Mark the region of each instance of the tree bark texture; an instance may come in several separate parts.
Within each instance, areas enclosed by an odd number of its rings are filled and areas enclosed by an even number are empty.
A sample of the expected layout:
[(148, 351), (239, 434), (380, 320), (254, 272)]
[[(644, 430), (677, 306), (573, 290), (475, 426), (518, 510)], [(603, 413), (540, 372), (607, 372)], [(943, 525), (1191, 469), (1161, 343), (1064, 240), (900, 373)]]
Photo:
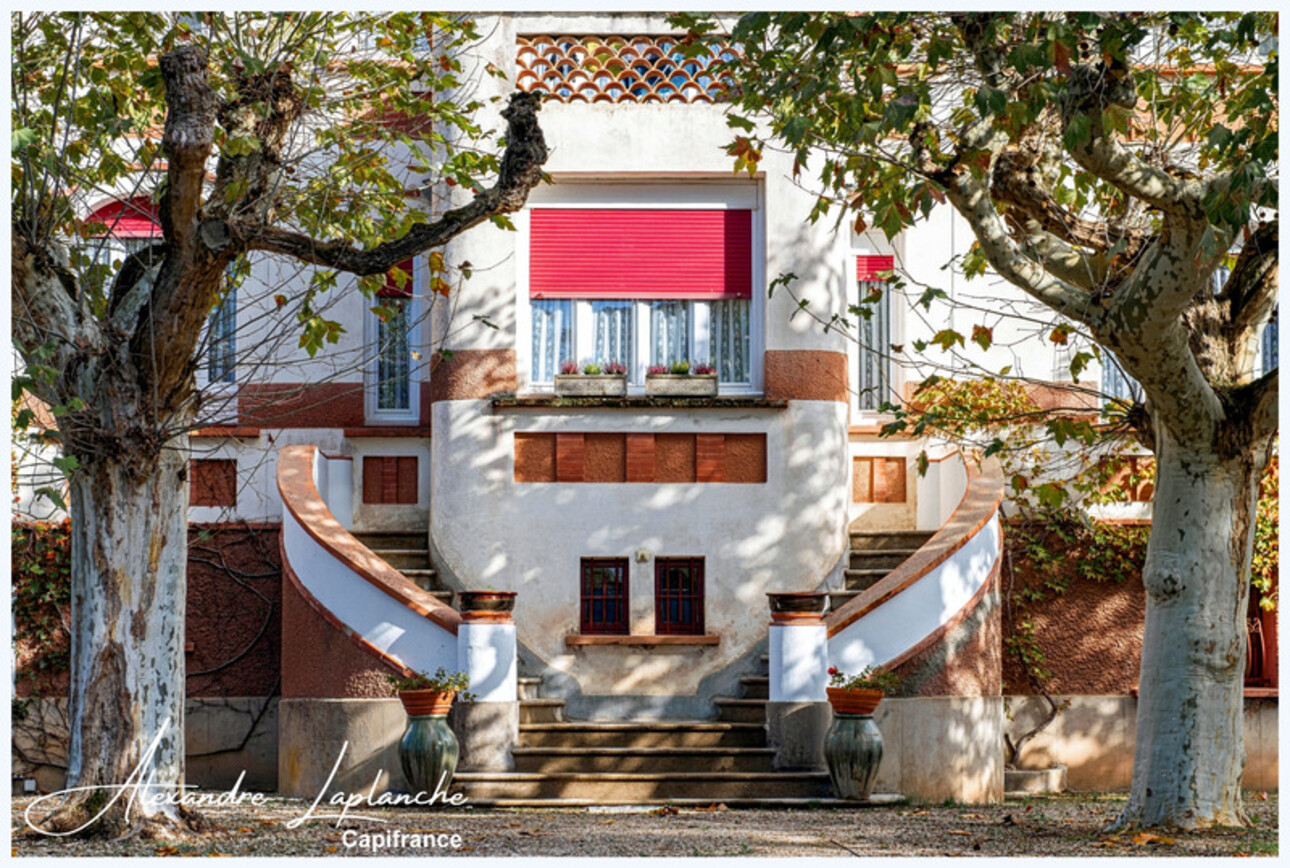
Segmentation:
[[(103, 787), (71, 794), (41, 826), (66, 833), (84, 826), (86, 835), (115, 835), (141, 827), (155, 833), (186, 819), (174, 805), (153, 805), (149, 794), (175, 793), (183, 783), (185, 676), (184, 650), (187, 552), (187, 443), (184, 437), (154, 456), (134, 455), (99, 461), (74, 473), (69, 483), (72, 543), (70, 733), (68, 787)], [(136, 791), (116, 789), (130, 782), (144, 785)], [(155, 741), (155, 752), (144, 756)]]
[(1116, 826), (1175, 826), (1189, 828), (1246, 824), (1239, 791), (1245, 762), (1243, 742), (1243, 686), (1246, 657), (1246, 616), (1258, 486), (1265, 458), (1254, 447), (1235, 457), (1222, 458), (1209, 451), (1185, 449), (1165, 434), (1158, 435), (1156, 488), (1153, 506), (1153, 524), (1143, 576), (1147, 597), (1131, 796)]

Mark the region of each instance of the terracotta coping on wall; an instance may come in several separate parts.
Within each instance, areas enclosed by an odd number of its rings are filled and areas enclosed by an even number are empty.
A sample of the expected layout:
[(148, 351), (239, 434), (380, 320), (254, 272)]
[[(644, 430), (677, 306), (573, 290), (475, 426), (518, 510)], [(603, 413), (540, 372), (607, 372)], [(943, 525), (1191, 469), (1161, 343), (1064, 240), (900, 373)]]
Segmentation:
[(662, 646), (693, 645), (714, 646), (719, 644), (720, 637), (716, 635), (592, 635), (570, 634), (565, 637), (565, 646), (621, 645), (646, 646)]
[(968, 485), (962, 499), (946, 522), (923, 547), (881, 580), (826, 616), (830, 638), (909, 587), (942, 563), (961, 548), (996, 515), (1003, 496), (1003, 481), (999, 462), (989, 459), (979, 472), (968, 462)]
[(372, 655), (393, 671), (407, 678), (417, 673), (361, 636), (341, 621), (311, 593), (291, 567), (285, 549), (285, 542), (280, 536), (279, 545), (283, 573), (295, 590), (317, 615), (332, 627), (344, 635), (365, 652)]
[(283, 503), (308, 534), (320, 545), (368, 582), (394, 599), (455, 635), (461, 622), (459, 613), (416, 585), (364, 546), (335, 519), (318, 492), (312, 478), (312, 463), (316, 447), (312, 445), (285, 446), (278, 452), (277, 483)]
[[(1274, 699), (1279, 698), (1279, 687), (1243, 687), (1243, 698), (1248, 699)], [(1136, 683), (1129, 691), (1130, 696), (1139, 697), (1139, 687)]]

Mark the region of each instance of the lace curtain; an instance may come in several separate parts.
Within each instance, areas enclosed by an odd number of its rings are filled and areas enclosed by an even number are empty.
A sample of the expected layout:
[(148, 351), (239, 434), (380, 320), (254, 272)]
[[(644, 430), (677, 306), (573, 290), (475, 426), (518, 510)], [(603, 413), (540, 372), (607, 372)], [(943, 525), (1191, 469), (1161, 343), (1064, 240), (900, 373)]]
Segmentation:
[(534, 300), (532, 304), (532, 369), (531, 378), (533, 382), (548, 383), (553, 382), (554, 375), (559, 373), (561, 362), (574, 360), (573, 335), (573, 302), (566, 300)]
[(709, 304), (709, 316), (711, 363), (717, 370), (719, 381), (723, 383), (747, 383), (751, 382), (750, 367), (750, 301), (745, 299), (729, 299)]
[(665, 365), (690, 358), (689, 327), (689, 303), (682, 301), (663, 301), (650, 303), (650, 326), (651, 340), (650, 365)]
[(624, 364), (630, 370), (634, 367), (633, 328), (632, 312), (634, 307), (634, 301), (597, 301), (591, 303), (594, 328), (594, 359), (597, 363), (618, 362)]
[(378, 410), (405, 410), (410, 408), (409, 300), (405, 299), (382, 298), (383, 306), (396, 312), (387, 320), (378, 322)]

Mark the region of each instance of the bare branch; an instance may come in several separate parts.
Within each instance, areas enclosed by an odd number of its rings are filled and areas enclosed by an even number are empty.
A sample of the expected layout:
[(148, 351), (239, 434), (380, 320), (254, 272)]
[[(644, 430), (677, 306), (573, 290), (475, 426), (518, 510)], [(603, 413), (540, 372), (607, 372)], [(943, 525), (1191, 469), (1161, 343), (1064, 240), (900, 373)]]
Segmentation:
[(541, 180), (541, 168), (549, 154), (536, 115), (541, 103), (538, 95), (517, 92), (511, 96), (509, 107), (501, 113), (508, 121), (507, 144), (497, 182), (465, 206), (448, 211), (435, 221), (416, 225), (404, 235), (367, 250), (357, 249), (345, 241), (322, 242), (300, 233), (271, 228), (254, 231), (246, 240), (247, 248), (292, 256), (303, 261), (359, 275), (379, 274), (387, 271), (403, 260), (445, 243), (457, 235), (495, 216), (520, 210), (529, 193)]
[(1279, 284), (1278, 274), (1279, 219), (1260, 226), (1244, 244), (1220, 297), (1230, 302), (1231, 327), (1238, 332), (1260, 326), (1266, 322), (1276, 304)]

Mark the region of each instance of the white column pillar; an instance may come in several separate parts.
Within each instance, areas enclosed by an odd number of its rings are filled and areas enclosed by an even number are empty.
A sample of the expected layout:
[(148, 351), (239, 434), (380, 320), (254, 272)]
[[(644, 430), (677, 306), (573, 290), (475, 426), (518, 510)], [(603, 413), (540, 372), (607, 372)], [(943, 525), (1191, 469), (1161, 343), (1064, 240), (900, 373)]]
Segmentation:
[(517, 702), (517, 681), (516, 628), (514, 622), (465, 621), (458, 627), (458, 669), (468, 675), (470, 680), (469, 690), (474, 694), (476, 702)]
[(769, 700), (777, 702), (818, 702), (827, 701), (826, 687), (828, 678), (827, 629), (824, 623), (818, 620), (771, 624), (769, 630)]

